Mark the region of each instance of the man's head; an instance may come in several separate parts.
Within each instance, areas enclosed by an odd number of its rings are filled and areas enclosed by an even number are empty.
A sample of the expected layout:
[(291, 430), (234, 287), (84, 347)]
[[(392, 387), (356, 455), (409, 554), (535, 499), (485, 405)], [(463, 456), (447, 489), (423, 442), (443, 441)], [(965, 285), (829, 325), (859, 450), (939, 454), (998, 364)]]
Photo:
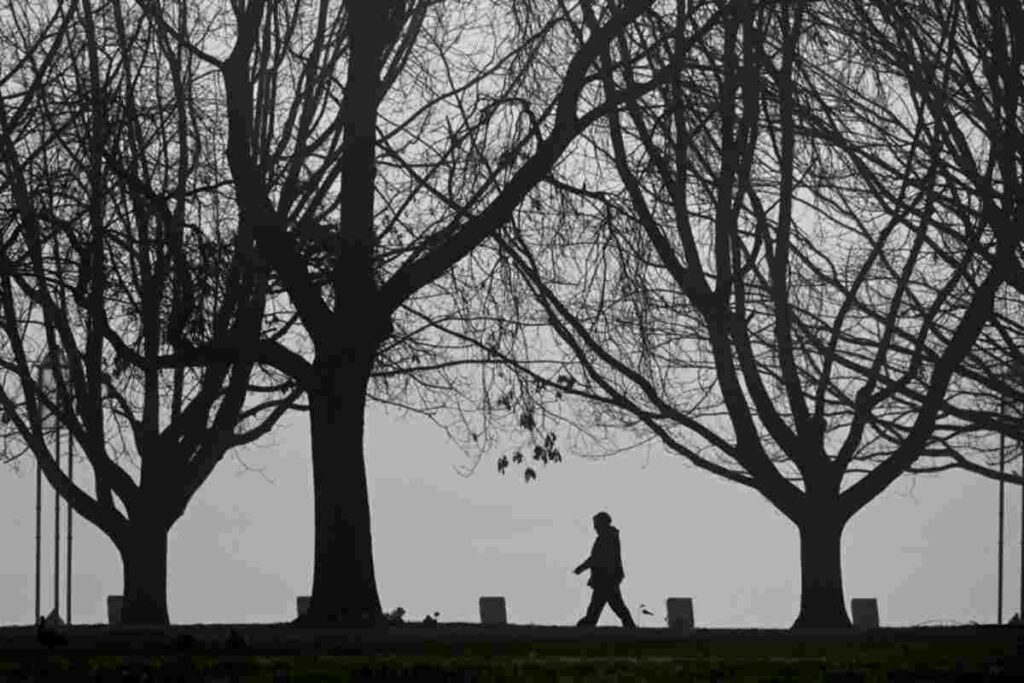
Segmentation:
[(593, 523), (595, 530), (599, 533), (603, 530), (609, 528), (611, 525), (611, 518), (609, 514), (603, 511), (602, 511), (593, 516)]

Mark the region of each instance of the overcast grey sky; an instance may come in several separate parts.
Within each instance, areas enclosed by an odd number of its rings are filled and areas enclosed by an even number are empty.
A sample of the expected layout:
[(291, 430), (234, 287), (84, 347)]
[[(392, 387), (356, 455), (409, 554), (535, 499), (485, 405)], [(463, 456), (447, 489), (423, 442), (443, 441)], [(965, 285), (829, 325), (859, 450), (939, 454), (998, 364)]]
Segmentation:
[[(412, 620), (440, 610), (442, 621), (478, 621), (477, 600), (480, 595), (505, 595), (510, 622), (569, 625), (583, 614), (589, 594), (585, 575), (574, 576), (570, 570), (588, 554), (593, 538), (590, 517), (605, 508), (621, 532), (625, 573), (623, 596), (641, 626), (661, 625), (667, 596), (693, 596), (698, 627), (788, 627), (798, 612), (799, 565), (797, 529), (757, 493), (693, 468), (660, 450), (620, 455), (596, 463), (572, 456), (541, 471), (537, 480), (524, 485), (520, 467), (498, 476), (492, 456), (468, 479), (452, 469), (467, 462), (461, 452), (428, 422), (403, 420), (372, 408), (368, 416), (368, 464), (378, 585), (384, 609), (404, 606)], [(312, 568), (312, 493), (306, 421), (297, 415), (268, 438), (238, 454), (250, 466), (263, 468), (271, 483), (227, 456), (171, 531), (169, 549), (169, 612), (173, 623), (275, 622), (295, 618), (295, 596), (309, 594)], [(901, 480), (854, 517), (843, 538), (845, 598), (878, 597), (882, 625), (933, 623), (995, 622), (997, 483), (957, 473)], [(19, 476), (6, 467), (0, 469), (1, 532), (4, 545), (0, 567), (0, 624), (28, 624), (33, 618), (34, 468), (28, 464)], [(84, 520), (75, 518), (73, 621), (77, 623), (106, 623), (106, 595), (121, 593), (121, 564), (113, 544)], [(1019, 593), (1020, 493), (1009, 486), (1004, 620), (1016, 611)], [(52, 493), (44, 481), (43, 609), (52, 609)], [(653, 607), (656, 617), (638, 615), (640, 603)], [(76, 480), (89, 482), (87, 466), (76, 469)], [(599, 624), (619, 623), (607, 608)], [(64, 570), (62, 566), (60, 605), (64, 612)]]

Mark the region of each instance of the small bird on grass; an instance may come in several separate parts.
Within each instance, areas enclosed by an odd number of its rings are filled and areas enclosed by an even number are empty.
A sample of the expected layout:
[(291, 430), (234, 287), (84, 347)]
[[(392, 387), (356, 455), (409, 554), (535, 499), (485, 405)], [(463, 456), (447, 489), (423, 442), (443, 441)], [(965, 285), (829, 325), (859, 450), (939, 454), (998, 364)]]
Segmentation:
[(392, 611), (384, 613), (384, 622), (389, 625), (399, 625), (403, 623), (404, 616), (406, 612), (400, 605)]
[(50, 649), (60, 646), (66, 646), (69, 640), (61, 633), (51, 627), (43, 616), (39, 616), (37, 624), (37, 641), (42, 645)]

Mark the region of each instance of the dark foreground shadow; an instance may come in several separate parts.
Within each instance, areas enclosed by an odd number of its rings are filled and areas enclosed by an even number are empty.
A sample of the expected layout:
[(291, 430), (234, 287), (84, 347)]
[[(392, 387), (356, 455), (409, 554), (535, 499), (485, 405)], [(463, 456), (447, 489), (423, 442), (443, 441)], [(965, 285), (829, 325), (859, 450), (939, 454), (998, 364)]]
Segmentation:
[(34, 626), (0, 629), (0, 681), (120, 680), (388, 680), (410, 676), (407, 680), (588, 680), (1024, 680), (1022, 649), (1024, 629), (1004, 627), (877, 629), (869, 631), (695, 630), (685, 634), (664, 629), (640, 629), (524, 626), (483, 627), (477, 624), (441, 624), (432, 627), (419, 624), (368, 630), (344, 629), (315, 631), (292, 628), (285, 624), (120, 629), (103, 626), (75, 626), (67, 631), (67, 646), (48, 648), (36, 642)]

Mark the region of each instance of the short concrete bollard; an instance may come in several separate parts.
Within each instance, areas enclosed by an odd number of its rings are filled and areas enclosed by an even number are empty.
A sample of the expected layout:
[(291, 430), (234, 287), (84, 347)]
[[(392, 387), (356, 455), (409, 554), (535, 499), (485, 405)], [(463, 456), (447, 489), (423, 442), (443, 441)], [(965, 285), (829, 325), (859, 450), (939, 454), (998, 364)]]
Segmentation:
[(123, 596), (119, 595), (110, 595), (107, 599), (108, 624), (113, 625), (120, 624), (122, 620)]
[(507, 618), (505, 601), (504, 597), (479, 597), (479, 604), (481, 624), (488, 625), (503, 625), (507, 624)]
[(669, 628), (684, 631), (691, 631), (694, 627), (693, 599), (688, 597), (686, 598), (668, 598), (666, 603), (667, 609), (667, 623)]
[(879, 616), (877, 602), (876, 598), (855, 598), (851, 600), (851, 609), (854, 628), (879, 628)]
[(299, 596), (296, 600), (297, 613), (299, 617), (304, 616), (308, 611), (310, 600), (310, 596)]

